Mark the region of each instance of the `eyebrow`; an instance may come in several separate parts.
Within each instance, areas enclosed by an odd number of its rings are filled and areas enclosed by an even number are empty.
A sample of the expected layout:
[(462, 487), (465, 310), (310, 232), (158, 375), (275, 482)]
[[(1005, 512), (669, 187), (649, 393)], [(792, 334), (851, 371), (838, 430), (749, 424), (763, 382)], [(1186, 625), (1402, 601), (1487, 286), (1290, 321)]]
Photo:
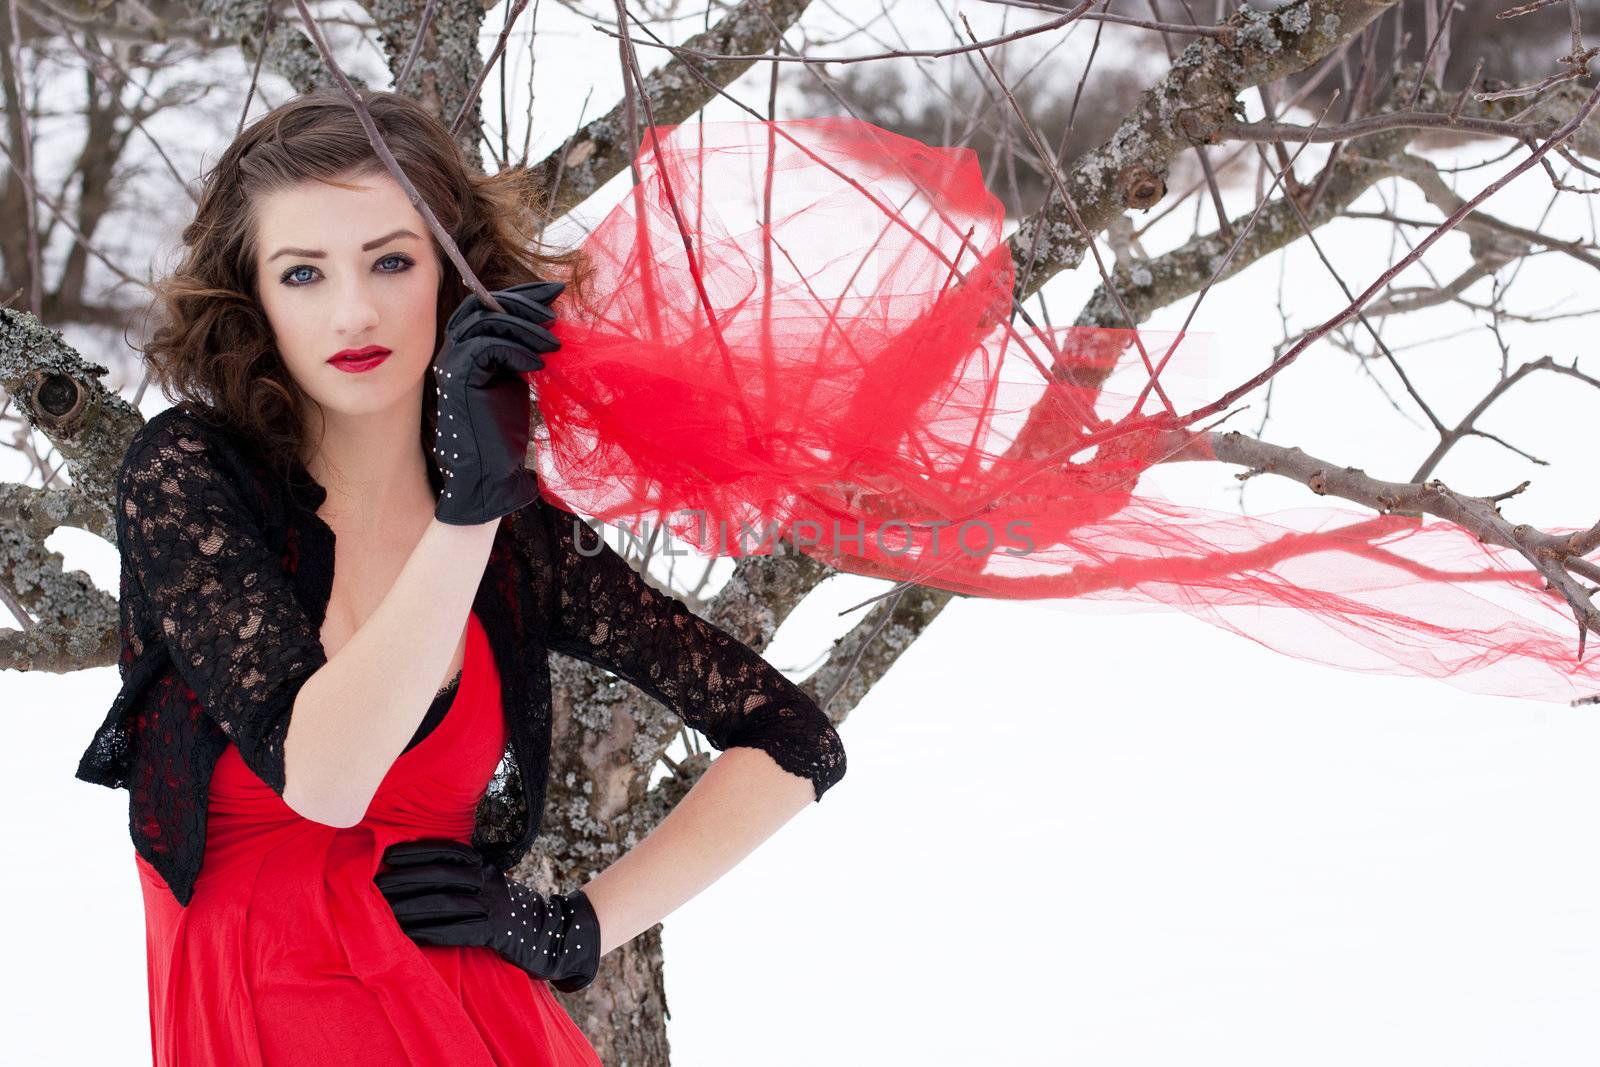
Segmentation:
[[(391, 233), (363, 244), (361, 250), (369, 251), (389, 242), (401, 238), (421, 239), (418, 235), (408, 229), (402, 228)], [(267, 262), (285, 255), (292, 255), (310, 258), (326, 258), (327, 252), (320, 250), (283, 247), (268, 257)]]

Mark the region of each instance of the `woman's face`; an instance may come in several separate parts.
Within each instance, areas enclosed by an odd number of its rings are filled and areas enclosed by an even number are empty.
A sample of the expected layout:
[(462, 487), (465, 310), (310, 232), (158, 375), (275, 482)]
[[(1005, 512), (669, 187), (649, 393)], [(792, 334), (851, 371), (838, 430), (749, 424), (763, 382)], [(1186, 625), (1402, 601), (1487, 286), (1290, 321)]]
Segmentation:
[[(257, 204), (257, 292), (290, 375), (327, 415), (361, 416), (402, 405), (419, 406), (425, 373), (433, 357), (441, 267), (424, 221), (393, 177), (386, 174), (339, 178), (358, 187), (347, 190), (312, 180), (265, 195)], [(389, 349), (388, 357), (357, 373), (329, 360), (338, 353), (372, 346)]]

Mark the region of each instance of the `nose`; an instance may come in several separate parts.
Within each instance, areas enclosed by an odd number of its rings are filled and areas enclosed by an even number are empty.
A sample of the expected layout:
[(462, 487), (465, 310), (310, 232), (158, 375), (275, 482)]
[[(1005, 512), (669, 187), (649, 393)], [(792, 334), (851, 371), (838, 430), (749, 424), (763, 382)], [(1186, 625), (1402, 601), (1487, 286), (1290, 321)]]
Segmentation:
[(338, 287), (329, 321), (340, 344), (356, 344), (379, 323), (378, 301), (363, 280), (354, 280)]

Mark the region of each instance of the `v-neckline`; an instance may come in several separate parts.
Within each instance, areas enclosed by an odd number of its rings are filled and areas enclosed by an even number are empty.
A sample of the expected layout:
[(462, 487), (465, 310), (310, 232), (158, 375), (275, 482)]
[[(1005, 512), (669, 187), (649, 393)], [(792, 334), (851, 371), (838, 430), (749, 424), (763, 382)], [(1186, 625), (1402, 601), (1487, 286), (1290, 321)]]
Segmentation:
[[(293, 475), (288, 481), (289, 493), (306, 512), (308, 519), (318, 528), (327, 541), (328, 594), (331, 598), (331, 583), (336, 562), (337, 534), (318, 512), (327, 497), (327, 491), (297, 455), (291, 455), (290, 462)], [(433, 713), (433, 705), (447, 698), (452, 699), (458, 689), (464, 670), (467, 652), (464, 647), (462, 666), (457, 669), (449, 682), (435, 691), (424, 721)], [(323, 601), (321, 617), (316, 624), (319, 628), (326, 617), (327, 601)], [(470, 644), (470, 617), (466, 642)]]

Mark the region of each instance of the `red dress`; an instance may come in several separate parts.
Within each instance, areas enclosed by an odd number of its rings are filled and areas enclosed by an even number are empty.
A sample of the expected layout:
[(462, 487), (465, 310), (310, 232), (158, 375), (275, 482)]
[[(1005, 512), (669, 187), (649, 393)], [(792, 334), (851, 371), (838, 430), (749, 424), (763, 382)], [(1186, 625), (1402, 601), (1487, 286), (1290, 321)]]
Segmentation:
[(388, 844), (426, 836), (471, 840), (475, 808), (507, 742), (497, 666), (481, 622), (471, 613), (459, 689), (449, 710), (431, 733), (392, 764), (361, 823), (344, 829), (302, 818), (246, 766), (232, 743), (219, 758), (210, 784), (206, 850), (191, 905), (184, 909), (148, 863), (136, 854), (146, 910), (151, 1032), (155, 1066), (217, 1064), (253, 1067), (311, 1063), (435, 1067), (488, 1067), (506, 1064), (601, 1067), (597, 1054), (543, 980), (536, 980), (489, 949), (417, 945), (402, 931), (373, 879)]

